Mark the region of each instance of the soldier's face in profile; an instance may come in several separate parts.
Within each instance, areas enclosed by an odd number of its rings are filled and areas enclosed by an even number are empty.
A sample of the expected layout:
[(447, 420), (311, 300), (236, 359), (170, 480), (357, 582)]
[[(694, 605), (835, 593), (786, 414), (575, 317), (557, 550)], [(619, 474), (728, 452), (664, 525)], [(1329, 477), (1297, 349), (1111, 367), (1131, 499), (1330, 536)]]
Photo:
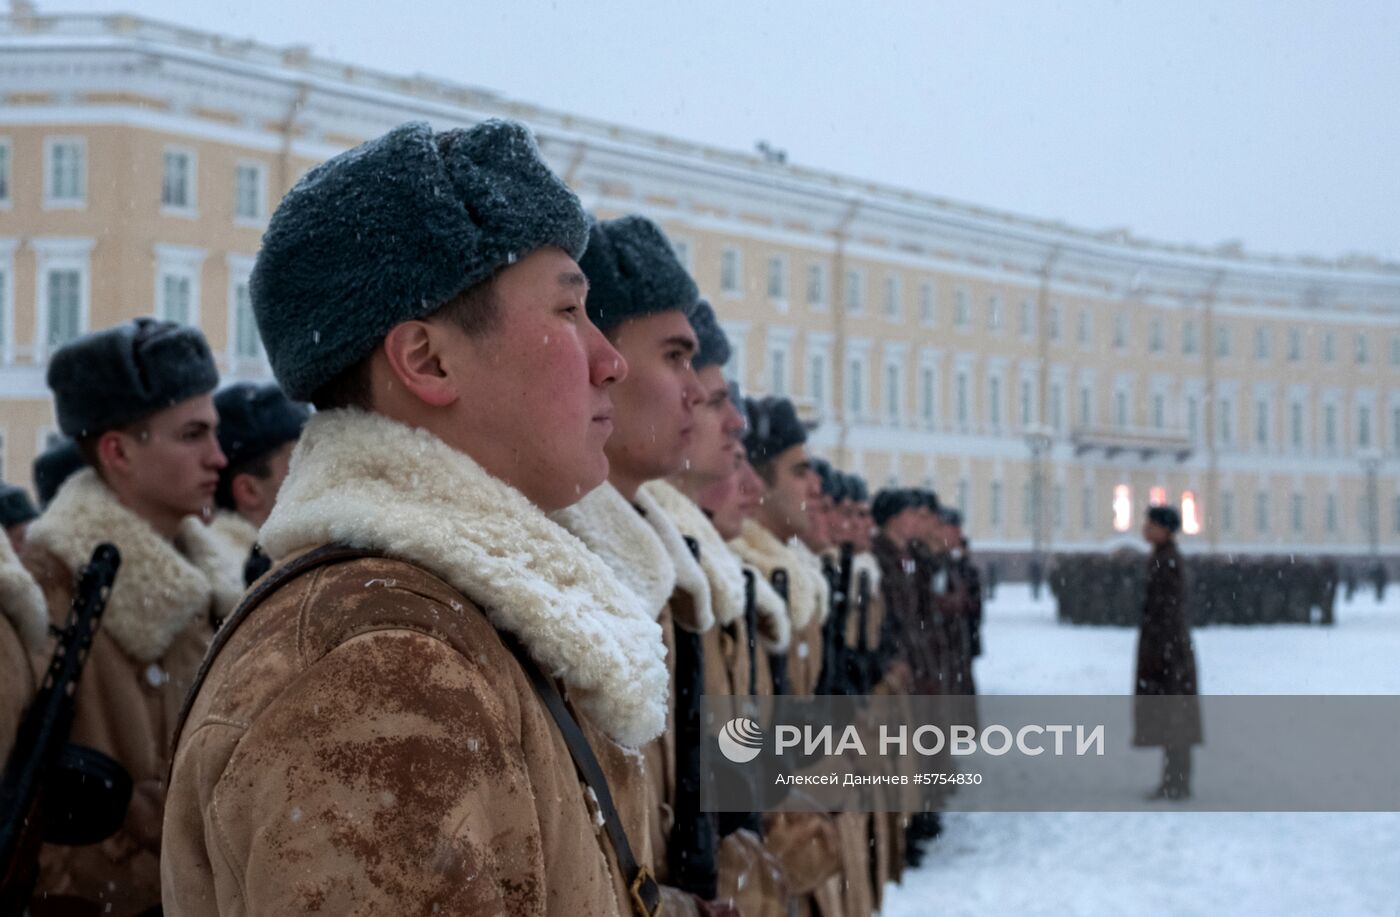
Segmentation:
[(128, 496), (137, 508), (146, 508), (162, 515), (202, 515), (211, 509), (220, 471), (227, 463), (217, 441), (218, 415), (211, 394), (187, 399), (152, 415), (126, 431), (115, 431), (105, 434), (98, 450), (104, 473), (118, 492)]
[(763, 499), (765, 514), (792, 534), (801, 537), (805, 536), (811, 523), (810, 509), (814, 508), (820, 496), (820, 486), (803, 445), (794, 445), (780, 453), (772, 462), (771, 479)]
[(603, 448), (613, 430), (612, 386), (627, 376), (627, 364), (585, 314), (587, 282), (574, 260), (558, 248), (539, 249), (497, 274), (493, 286), (498, 316), (495, 325), (483, 333), (454, 340), (441, 357), (453, 389), (453, 445), (472, 457), (490, 473), (515, 487), (547, 512), (573, 504), (607, 478), (609, 464)]
[(703, 398), (700, 382), (690, 362), (697, 348), (696, 336), (685, 314), (678, 309), (628, 320), (610, 332), (610, 340), (629, 365), (629, 376), (612, 392), (615, 407), (614, 430), (606, 448), (615, 474), (620, 473), (637, 483), (669, 476), (681, 471), (695, 432), (695, 410)]
[(729, 386), (720, 366), (708, 366), (696, 373), (703, 398), (693, 411), (694, 429), (685, 457), (685, 471), (705, 481), (717, 481), (734, 474), (736, 458), (741, 448), (740, 438), (744, 425), (744, 419), (731, 399)]

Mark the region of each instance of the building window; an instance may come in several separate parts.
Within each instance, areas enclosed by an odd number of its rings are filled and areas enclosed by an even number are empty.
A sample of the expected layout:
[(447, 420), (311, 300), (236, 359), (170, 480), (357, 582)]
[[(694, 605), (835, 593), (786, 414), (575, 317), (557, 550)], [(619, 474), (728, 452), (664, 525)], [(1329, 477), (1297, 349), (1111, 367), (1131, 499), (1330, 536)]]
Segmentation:
[(1088, 309), (1081, 309), (1078, 314), (1076, 328), (1077, 341), (1080, 346), (1087, 346), (1090, 344), (1092, 334), (1091, 317)]
[(1355, 336), (1354, 351), (1354, 360), (1357, 365), (1366, 365), (1369, 360), (1369, 352), (1367, 338), (1364, 334), (1359, 334)]
[(1198, 351), (1197, 328), (1196, 321), (1187, 319), (1183, 324), (1182, 329), (1182, 351), (1184, 355), (1195, 355)]
[(1255, 341), (1254, 356), (1256, 360), (1264, 361), (1270, 359), (1271, 344), (1269, 330), (1263, 327), (1257, 327), (1255, 333)]
[(1094, 495), (1092, 486), (1087, 485), (1082, 488), (1081, 495), (1081, 527), (1085, 532), (1093, 530), (1093, 517)]
[(864, 290), (864, 278), (861, 270), (853, 269), (846, 272), (845, 283), (845, 305), (848, 312), (853, 313), (861, 313), (864, 308), (863, 296)]
[(46, 271), (46, 294), (45, 299), (46, 331), (45, 345), (50, 350), (72, 341), (82, 334), (82, 298), (83, 276), (80, 270), (64, 268)]
[(1301, 450), (1303, 445), (1303, 407), (1301, 403), (1293, 402), (1290, 406), (1290, 443), (1295, 451)]
[(1028, 427), (1032, 424), (1033, 408), (1031, 381), (1022, 379), (1020, 387), (1020, 422), (1023, 427)]
[(1234, 494), (1228, 491), (1221, 494), (1221, 532), (1230, 533), (1234, 531)]
[(1261, 534), (1269, 532), (1269, 508), (1268, 493), (1256, 493), (1255, 510), (1255, 523), (1256, 531)]
[(0, 207), (8, 207), (12, 203), (11, 194), (11, 148), (10, 141), (5, 138), (0, 138)]
[(1034, 305), (1032, 301), (1028, 299), (1022, 301), (1020, 305), (1020, 312), (1018, 326), (1018, 332), (1024, 338), (1030, 338), (1034, 336)]
[(1216, 331), (1216, 347), (1215, 349), (1217, 358), (1226, 358), (1230, 356), (1231, 348), (1231, 342), (1230, 329), (1226, 326), (1217, 326)]
[(1294, 493), (1291, 498), (1291, 525), (1292, 529), (1295, 534), (1302, 534), (1305, 526), (1305, 499), (1302, 494)]
[(1050, 403), (1051, 425), (1056, 432), (1061, 432), (1063, 428), (1063, 385), (1058, 382), (1052, 382), (1049, 387)]
[(919, 310), (921, 323), (927, 326), (933, 326), (936, 322), (936, 297), (934, 285), (930, 282), (925, 282), (920, 285), (919, 300)]
[(988, 329), (992, 331), (999, 331), (1003, 325), (1002, 302), (1000, 295), (992, 294), (988, 300)]
[(1335, 494), (1330, 493), (1326, 495), (1325, 513), (1325, 519), (1326, 529), (1329, 534), (1336, 534), (1338, 527), (1338, 517), (1337, 498)]
[(885, 367), (884, 403), (886, 418), (890, 424), (895, 425), (899, 423), (901, 415), (901, 400), (900, 396), (901, 382), (901, 367), (896, 363), (887, 363)]
[(991, 427), (999, 428), (1001, 424), (1001, 379), (996, 376), (991, 376), (988, 383), (988, 395), (989, 399), (988, 410), (988, 420)]
[(1089, 427), (1092, 422), (1092, 392), (1089, 386), (1083, 385), (1080, 389), (1079, 422), (1082, 427)]
[(1128, 404), (1127, 393), (1121, 390), (1115, 391), (1115, 422), (1118, 428), (1123, 429), (1128, 428)]
[(248, 282), (244, 279), (234, 282), (233, 293), (234, 333), (234, 354), (236, 358), (250, 360), (262, 358), (263, 350), (252, 306)]
[(884, 278), (884, 314), (887, 319), (896, 320), (900, 318), (902, 309), (900, 281), (898, 275), (890, 274)]
[(824, 412), (827, 403), (826, 394), (826, 355), (822, 353), (812, 353), (809, 357), (808, 384), (808, 395), (820, 412)]
[(960, 479), (957, 485), (958, 507), (963, 513), (965, 518), (971, 518), (970, 491), (970, 483), (965, 479)]
[(157, 314), (162, 319), (180, 324), (191, 324), (193, 319), (193, 304), (192, 299), (193, 287), (192, 278), (186, 275), (166, 273), (161, 275)]
[(1220, 399), (1220, 409), (1218, 442), (1221, 447), (1227, 448), (1233, 445), (1232, 403), (1230, 399)]
[[(235, 169), (235, 218), (241, 221), (259, 223), (265, 218), (265, 167), (260, 163), (239, 163)], [(676, 241), (674, 246), (678, 260), (689, 271), (689, 244), (683, 241)]]
[(1114, 317), (1113, 332), (1113, 346), (1120, 349), (1126, 348), (1128, 340), (1128, 321), (1127, 316), (1121, 312)]
[(787, 274), (786, 259), (781, 256), (772, 256), (768, 259), (767, 272), (767, 294), (770, 300), (786, 301), (787, 297)]
[(1363, 405), (1358, 408), (1357, 429), (1357, 440), (1358, 448), (1370, 449), (1372, 440), (1371, 430), (1372, 424), (1372, 415), (1370, 406)]
[(933, 426), (936, 419), (935, 400), (935, 375), (933, 367), (925, 366), (920, 368), (920, 416), (926, 426)]
[(1056, 484), (1054, 490), (1053, 526), (1056, 531), (1062, 531), (1065, 524), (1065, 487), (1060, 484)]
[(968, 376), (966, 372), (959, 370), (956, 375), (955, 387), (957, 420), (961, 426), (966, 427), (969, 422), (969, 395)]
[(1288, 360), (1291, 362), (1299, 362), (1302, 358), (1302, 335), (1299, 329), (1291, 328), (1288, 332)]
[(46, 137), (45, 169), (45, 206), (51, 208), (80, 207), (85, 205), (86, 195), (86, 140), (80, 137)]
[(1150, 327), (1149, 344), (1150, 351), (1154, 353), (1161, 353), (1164, 349), (1164, 332), (1163, 321), (1159, 318), (1154, 318), (1151, 323)]
[(967, 328), (971, 321), (971, 298), (969, 292), (965, 289), (960, 288), (955, 291), (955, 310), (954, 321), (957, 328)]
[(1187, 414), (1187, 430), (1189, 438), (1194, 442), (1199, 437), (1199, 407), (1197, 398), (1194, 396), (1189, 396), (1186, 400)]
[(1335, 449), (1337, 442), (1337, 420), (1336, 405), (1327, 403), (1324, 407), (1324, 444), (1328, 450)]
[(863, 358), (853, 357), (848, 361), (847, 402), (847, 410), (852, 419), (859, 420), (865, 415), (864, 388), (864, 377), (865, 371)]
[(742, 269), (740, 252), (734, 248), (726, 247), (721, 251), (720, 282), (721, 291), (729, 295), (740, 295), (742, 288)]
[(1028, 480), (1022, 485), (1022, 524), (1028, 530), (1034, 528), (1035, 505), (1035, 501), (1033, 497), (1033, 491), (1032, 482)]
[(1052, 304), (1049, 309), (1048, 316), (1048, 333), (1049, 339), (1053, 342), (1058, 342), (1061, 338), (1061, 310), (1059, 304)]
[(1003, 497), (1003, 489), (1000, 481), (992, 481), (990, 489), (990, 523), (993, 528), (998, 528), (1002, 525), (1003, 513), (1002, 501)]
[(776, 396), (785, 397), (789, 394), (788, 367), (788, 354), (787, 347), (782, 343), (770, 343), (768, 347), (769, 393)]
[(1165, 396), (1159, 392), (1153, 395), (1153, 423), (1156, 430), (1163, 430), (1165, 427)]
[(1265, 400), (1257, 400), (1255, 411), (1256, 426), (1255, 431), (1255, 442), (1257, 446), (1267, 447), (1269, 439), (1268, 404)]
[(163, 153), (162, 164), (161, 204), (163, 209), (190, 213), (195, 207), (195, 154), (189, 150), (166, 148)]
[(1335, 333), (1328, 332), (1323, 335), (1322, 344), (1322, 358), (1324, 362), (1330, 363), (1335, 361), (1336, 356)]
[(808, 265), (806, 275), (806, 301), (809, 306), (816, 307), (824, 307), (826, 303), (826, 268), (822, 263), (813, 262)]

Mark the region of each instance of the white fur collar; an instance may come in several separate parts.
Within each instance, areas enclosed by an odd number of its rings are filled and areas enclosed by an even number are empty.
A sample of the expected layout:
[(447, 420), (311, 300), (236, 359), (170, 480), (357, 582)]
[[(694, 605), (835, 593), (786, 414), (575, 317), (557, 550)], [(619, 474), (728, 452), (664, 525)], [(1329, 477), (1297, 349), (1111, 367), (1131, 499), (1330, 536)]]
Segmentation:
[(275, 557), (335, 541), (400, 557), (444, 579), (481, 608), (495, 627), (515, 635), (542, 668), (565, 683), (570, 693), (596, 725), (621, 744), (636, 747), (657, 736), (665, 726), (668, 686), (661, 631), (650, 611), (617, 583), (605, 564), (519, 492), (486, 473), (476, 462), (428, 433), (379, 416), (352, 410), (331, 410), (314, 415), (305, 428), (273, 512), (260, 532), (263, 546)]
[(787, 607), (793, 631), (804, 629), (816, 615), (825, 618), (824, 597), (826, 593), (825, 578), (821, 575), (819, 563), (814, 572), (806, 558), (800, 556), (793, 548), (792, 543), (785, 544), (760, 524), (752, 520), (746, 520), (740, 536), (730, 544), (741, 558), (757, 567), (767, 579), (778, 569), (785, 570), (788, 580), (788, 596)]
[(788, 541), (788, 546), (798, 561), (798, 565), (809, 579), (809, 586), (815, 591), (814, 608), (818, 623), (824, 623), (830, 613), (830, 585), (825, 575), (822, 560), (799, 539), (794, 537)]
[(49, 618), (42, 590), (18, 559), (7, 537), (0, 533), (0, 613), (10, 620), (24, 645), (31, 653), (38, 652), (43, 646)]
[(699, 545), (699, 564), (709, 584), (715, 619), (720, 625), (728, 625), (743, 615), (745, 608), (745, 590), (742, 563), (726, 543), (703, 510), (681, 491), (665, 481), (653, 481), (643, 486), (642, 491), (653, 499), (669, 516), (681, 534), (694, 539)]
[(616, 577), (636, 593), (657, 617), (678, 588), (689, 594), (693, 600), (695, 620), (685, 624), (702, 633), (714, 624), (709, 583), (669, 514), (644, 490), (638, 492), (635, 507), (611, 484), (605, 481), (576, 504), (554, 514), (552, 518), (576, 536), (606, 563)]
[(241, 578), (230, 578), (221, 563), (217, 544), (200, 518), (186, 517), (174, 542), (167, 541), (147, 522), (124, 506), (91, 468), (85, 468), (66, 481), (44, 514), (29, 528), (26, 540), (54, 554), (73, 574), (89, 561), (93, 549), (104, 540), (114, 542), (122, 558), (100, 627), (127, 653), (141, 663), (153, 663), (163, 655), (175, 638), (194, 621), (213, 611), (222, 618), (234, 608), (242, 592)]
[(749, 564), (744, 564), (745, 568), (750, 570), (754, 573), (756, 614), (758, 621), (758, 630), (766, 649), (771, 652), (784, 652), (789, 648), (791, 637), (791, 626), (786, 605), (771, 585), (762, 570)]
[(213, 539), (218, 547), (221, 565), (238, 581), (242, 582), (247, 561), (258, 536), (258, 530), (236, 511), (220, 510), (215, 515), (208, 527)]

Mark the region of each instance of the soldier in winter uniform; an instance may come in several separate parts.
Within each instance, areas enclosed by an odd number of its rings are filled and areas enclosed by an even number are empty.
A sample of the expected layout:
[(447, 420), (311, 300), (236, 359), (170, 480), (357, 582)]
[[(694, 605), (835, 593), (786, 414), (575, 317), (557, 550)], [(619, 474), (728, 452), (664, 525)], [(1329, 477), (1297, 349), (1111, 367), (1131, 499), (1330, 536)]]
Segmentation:
[[(47, 372), (60, 428), (75, 439), (89, 466), (69, 477), (29, 532), (21, 557), (45, 594), (51, 623), (62, 626), (68, 616), (78, 573), (99, 543), (111, 541), (120, 551), (121, 564), (78, 688), (71, 739), (110, 756), (129, 772), (135, 791), (122, 829), (99, 845), (44, 848), (34, 913), (62, 907), (119, 915), (138, 914), (161, 903), (159, 868), (169, 755), (179, 710), (213, 634), (213, 622), (236, 602), (242, 585), (224, 573), (215, 541), (205, 525), (224, 458), (216, 438), (217, 417), (211, 394), (217, 383), (217, 370), (203, 335), (196, 329), (144, 318), (74, 340), (54, 353)], [(35, 658), (46, 667), (51, 645)]]
[(291, 454), (309, 414), (305, 406), (287, 398), (276, 384), (235, 383), (217, 393), (214, 401), (220, 417), (219, 441), (229, 464), (222, 470), (215, 496), (218, 511), (210, 525), (229, 547), (231, 568), (249, 585), (271, 567), (271, 559), (256, 545), (258, 530), (270, 514), (288, 470)]
[(0, 763), (8, 759), (20, 720), (37, 687), (35, 673), (31, 667), (31, 658), (37, 656), (44, 647), (48, 616), (42, 592), (24, 567), (7, 539), (0, 539)]
[(659, 895), (649, 873), (647, 790), (638, 749), (664, 728), (667, 690), (663, 645), (656, 619), (595, 555), (548, 517), (606, 479), (611, 386), (627, 373), (624, 361), (587, 317), (585, 278), (576, 261), (587, 244), (588, 222), (576, 196), (547, 168), (529, 131), (513, 122), (491, 121), (437, 134), (427, 124), (409, 123), (313, 169), (288, 193), (270, 223), (251, 281), (254, 308), (274, 373), (288, 397), (315, 404), (261, 541), (278, 562), (224, 626), (191, 700), (175, 754), (162, 874), (167, 914), (441, 914), (626, 915), (649, 910)]
[(1138, 638), (1135, 690), (1140, 699), (1136, 705), (1133, 745), (1164, 748), (1163, 778), (1150, 797), (1180, 800), (1190, 797), (1191, 748), (1202, 741), (1196, 665), (1185, 604), (1186, 588), (1182, 558), (1174, 539), (1182, 524), (1178, 512), (1171, 506), (1150, 507), (1142, 534), (1153, 548), (1148, 563), (1145, 604)]

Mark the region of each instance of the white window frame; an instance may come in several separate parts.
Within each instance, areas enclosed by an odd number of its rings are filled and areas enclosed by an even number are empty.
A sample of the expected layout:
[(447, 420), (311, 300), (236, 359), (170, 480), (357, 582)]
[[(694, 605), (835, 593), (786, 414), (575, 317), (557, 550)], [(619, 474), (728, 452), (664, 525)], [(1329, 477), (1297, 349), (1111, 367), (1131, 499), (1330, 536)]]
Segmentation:
[(1165, 341), (1165, 325), (1164, 320), (1160, 317), (1155, 317), (1150, 321), (1149, 332), (1149, 351), (1154, 354), (1160, 354), (1164, 352), (1166, 348)]
[(1334, 332), (1329, 331), (1324, 333), (1321, 345), (1321, 361), (1329, 364), (1335, 362), (1336, 356), (1336, 341)]
[(969, 332), (974, 323), (972, 313), (972, 298), (970, 289), (960, 286), (955, 289), (954, 296), (954, 327), (961, 332)]
[[(881, 353), (881, 383), (880, 388), (881, 402), (880, 409), (882, 420), (888, 425), (898, 427), (903, 426), (909, 414), (908, 407), (908, 381), (905, 369), (906, 365), (907, 344), (885, 344)], [(894, 370), (897, 384), (892, 411), (888, 398), (890, 392), (888, 384), (890, 369)]]
[(201, 326), (201, 294), (203, 266), (208, 250), (195, 247), (157, 243), (154, 248), (156, 262), (153, 316), (164, 319), (169, 319), (165, 297), (166, 288), (165, 279), (171, 277), (188, 280), (190, 291), (189, 315), (185, 323), (197, 327)]
[(955, 421), (963, 431), (975, 426), (976, 420), (976, 409), (971, 366), (956, 366), (954, 377), (954, 401), (953, 410)]
[(249, 283), (255, 259), (252, 255), (228, 254), (225, 259), (228, 276), (226, 306), (227, 333), (226, 342), (226, 362), (234, 376), (263, 376), (269, 373), (265, 347), (258, 336), (258, 354), (250, 356), (238, 354), (238, 322), (237, 293), (238, 287)]
[[(806, 395), (814, 404), (823, 417), (832, 409), (831, 395), (832, 389), (833, 367), (831, 356), (830, 334), (809, 334), (806, 339), (805, 349), (804, 390)], [(822, 370), (820, 379), (814, 386), (814, 370), (819, 360)]]
[(1303, 337), (1301, 330), (1295, 327), (1288, 330), (1288, 343), (1287, 360), (1290, 362), (1298, 362), (1302, 360), (1304, 352)]
[(1187, 356), (1195, 356), (1199, 354), (1199, 326), (1194, 318), (1186, 318), (1182, 324), (1182, 355)]
[[(720, 259), (720, 291), (725, 297), (734, 299), (742, 298), (744, 289), (743, 256), (741, 250), (735, 246), (728, 245), (721, 248)], [(733, 269), (731, 278), (725, 266), (732, 263)]]
[(812, 260), (807, 263), (804, 278), (805, 287), (804, 292), (804, 298), (807, 306), (815, 311), (825, 311), (829, 303), (829, 281), (827, 264), (821, 261)]
[[(87, 147), (87, 138), (81, 135), (51, 135), (44, 138), (43, 149), (43, 185), (42, 208), (46, 210), (86, 210), (87, 202), (89, 161)], [(57, 198), (53, 194), (54, 188), (53, 159), (55, 147), (66, 144), (73, 144), (79, 152), (81, 163), (77, 178), (78, 194), (74, 197)]]
[(96, 241), (92, 238), (70, 237), (36, 237), (29, 240), (30, 246), (36, 254), (35, 313), (35, 337), (33, 351), (36, 362), (43, 362), (49, 355), (48, 335), (49, 331), (48, 312), (49, 277), (51, 272), (59, 270), (76, 270), (79, 275), (79, 298), (78, 335), (85, 334), (90, 327), (91, 315), (91, 278), (90, 257)]
[(925, 280), (920, 283), (919, 290), (919, 322), (924, 327), (937, 327), (937, 312), (938, 300), (936, 284), (931, 280)]
[[(939, 373), (939, 359), (936, 353), (923, 349), (919, 354), (917, 379), (918, 411), (917, 415), (920, 423), (925, 429), (936, 429), (940, 419), (939, 404), (940, 384)], [(928, 381), (927, 387), (924, 380)]]
[(1094, 336), (1094, 325), (1092, 311), (1087, 307), (1081, 307), (1078, 311), (1076, 318), (1076, 343), (1083, 349), (1092, 349)]
[(786, 254), (769, 254), (766, 264), (765, 277), (765, 293), (768, 300), (776, 304), (780, 304), (785, 307), (790, 299), (788, 268), (789, 262)]
[(1370, 361), (1369, 356), (1369, 346), (1366, 334), (1362, 333), (1355, 334), (1353, 361), (1355, 365), (1360, 366), (1368, 365)]
[[(197, 151), (192, 147), (175, 144), (167, 144), (162, 147), (162, 157), (160, 211), (161, 215), (188, 218), (196, 218), (198, 214), (198, 178), (199, 172)], [(188, 201), (183, 204), (167, 203), (164, 198), (167, 161), (169, 156), (183, 156), (187, 158), (188, 168), (187, 183)]]
[(987, 304), (987, 330), (999, 336), (1004, 326), (1003, 301), (1001, 294), (993, 293), (988, 295)]
[(723, 368), (723, 375), (727, 380), (739, 383), (742, 388), (748, 388), (748, 381), (746, 377), (747, 363), (747, 342), (749, 326), (748, 322), (722, 321), (721, 326), (730, 344), (731, 354), (730, 359)]
[(1129, 318), (1126, 311), (1120, 310), (1114, 315), (1113, 330), (1113, 347), (1117, 350), (1125, 350), (1129, 348), (1130, 344)]
[(1034, 340), (1036, 336), (1036, 302), (1028, 297), (1021, 300), (1018, 321), (1018, 332), (1023, 340)]
[(865, 273), (862, 268), (847, 268), (842, 279), (842, 307), (847, 314), (858, 315), (864, 313)]
[(1049, 307), (1048, 319), (1049, 325), (1048, 332), (1050, 341), (1058, 343), (1061, 339), (1062, 335), (1062, 321), (1063, 313), (1062, 306), (1058, 303), (1051, 303)]
[(1005, 386), (1005, 373), (999, 369), (990, 369), (987, 374), (986, 381), (986, 392), (987, 406), (986, 427), (992, 431), (999, 431), (1005, 424), (1004, 410)]
[(790, 398), (793, 392), (792, 381), (792, 343), (795, 335), (792, 328), (769, 326), (766, 331), (764, 358), (764, 381), (770, 394)]
[(17, 350), (15, 338), (15, 316), (16, 312), (14, 272), (14, 256), (20, 240), (14, 237), (0, 237), (0, 365), (8, 365), (14, 362)]
[(882, 314), (886, 321), (898, 323), (903, 322), (903, 288), (902, 279), (899, 274), (891, 271), (885, 274), (882, 285)]
[(868, 354), (864, 351), (857, 353), (851, 353), (846, 356), (843, 402), (846, 414), (851, 422), (863, 422), (869, 415), (868, 379), (867, 375), (868, 361)]
[[(235, 162), (234, 181), (234, 221), (236, 225), (257, 228), (265, 226), (268, 218), (267, 190), (268, 186), (267, 178), (268, 172), (267, 164), (260, 160), (240, 159)], [(256, 175), (256, 213), (250, 216), (239, 213), (238, 176), (243, 169), (252, 169)], [(689, 244), (688, 240), (673, 239), (672, 244), (683, 267), (690, 272), (689, 256), (681, 257), (680, 246)]]
[(1228, 325), (1222, 324), (1215, 326), (1216, 340), (1212, 343), (1215, 348), (1215, 355), (1216, 359), (1226, 359), (1230, 358), (1232, 349), (1231, 330)]
[(1269, 495), (1267, 491), (1257, 491), (1255, 497), (1255, 529), (1257, 534), (1266, 534), (1270, 531), (1271, 521), (1271, 508), (1269, 504)]
[(1272, 335), (1268, 326), (1257, 326), (1255, 330), (1255, 336), (1254, 357), (1256, 361), (1266, 361), (1271, 358), (1272, 346)]

